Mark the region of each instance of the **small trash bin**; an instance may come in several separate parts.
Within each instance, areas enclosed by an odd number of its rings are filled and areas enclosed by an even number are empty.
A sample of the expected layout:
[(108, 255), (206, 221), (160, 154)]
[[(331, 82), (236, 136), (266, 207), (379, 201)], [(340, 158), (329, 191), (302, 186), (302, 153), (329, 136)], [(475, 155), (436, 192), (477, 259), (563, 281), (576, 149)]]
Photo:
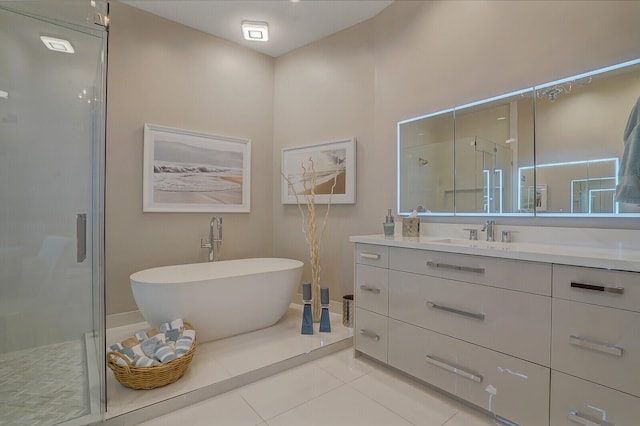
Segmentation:
[(342, 322), (345, 327), (353, 328), (354, 308), (354, 296), (351, 294), (343, 296), (342, 307)]

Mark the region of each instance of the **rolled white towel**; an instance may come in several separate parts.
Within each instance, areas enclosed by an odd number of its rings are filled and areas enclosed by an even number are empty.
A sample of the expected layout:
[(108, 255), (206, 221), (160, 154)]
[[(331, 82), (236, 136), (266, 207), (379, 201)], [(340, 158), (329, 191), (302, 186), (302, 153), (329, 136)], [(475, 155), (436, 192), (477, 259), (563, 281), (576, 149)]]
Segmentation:
[(171, 322), (171, 329), (178, 329), (180, 333), (184, 331), (184, 324), (182, 319), (178, 318)]
[(155, 355), (155, 351), (158, 345), (162, 343), (158, 340), (152, 338), (144, 341), (140, 344), (142, 350), (145, 355), (149, 357), (154, 357)]
[(133, 351), (134, 355), (135, 356), (145, 356), (145, 354), (140, 344), (137, 345), (130, 348)]
[(120, 343), (116, 343), (112, 345), (108, 348), (112, 351), (115, 351), (120, 352), (123, 347)]
[(193, 340), (195, 340), (195, 330), (188, 329), (190, 330), (184, 330), (182, 334), (182, 337), (189, 337)]
[[(121, 347), (120, 348), (112, 351), (117, 352), (125, 358), (130, 362), (132, 363), (135, 356), (132, 349), (130, 348), (125, 348), (118, 344), (116, 345), (112, 345), (109, 349), (114, 349), (117, 345)], [(119, 357), (114, 357), (115, 360), (118, 365), (125, 366), (127, 365), (127, 363), (123, 358)]]
[(139, 343), (148, 339), (148, 337), (145, 331), (139, 331), (134, 334)]
[(179, 357), (180, 357), (187, 353), (191, 348), (193, 344), (193, 340), (191, 337), (182, 335), (176, 342), (176, 347), (175, 352), (178, 358)]
[(164, 363), (168, 362), (177, 358), (176, 352), (167, 344), (160, 344), (155, 351), (155, 355), (157, 359)]
[(146, 367), (160, 364), (157, 360), (149, 358), (149, 357), (143, 355), (141, 356), (136, 356), (133, 361), (133, 365), (136, 366)]

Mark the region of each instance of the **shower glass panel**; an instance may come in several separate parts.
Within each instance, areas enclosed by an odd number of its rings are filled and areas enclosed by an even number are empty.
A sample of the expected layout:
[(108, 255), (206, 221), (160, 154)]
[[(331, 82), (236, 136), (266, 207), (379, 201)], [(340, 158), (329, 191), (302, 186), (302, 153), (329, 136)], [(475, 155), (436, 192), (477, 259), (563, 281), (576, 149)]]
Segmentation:
[[(104, 411), (104, 379), (103, 224), (104, 85), (106, 30), (94, 23), (94, 14), (105, 16), (107, 4), (102, 1), (47, 0), (43, 1), (0, 1), (0, 414), (0, 423), (16, 425), (90, 424), (102, 419)], [(50, 42), (51, 51), (41, 36), (53, 38)]]

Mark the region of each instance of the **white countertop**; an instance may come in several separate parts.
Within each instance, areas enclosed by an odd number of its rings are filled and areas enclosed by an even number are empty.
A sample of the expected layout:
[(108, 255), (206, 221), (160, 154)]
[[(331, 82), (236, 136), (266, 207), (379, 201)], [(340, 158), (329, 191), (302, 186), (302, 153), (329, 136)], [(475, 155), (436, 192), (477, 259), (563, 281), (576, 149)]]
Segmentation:
[(596, 247), (525, 243), (520, 242), (510, 243), (475, 241), (442, 237), (402, 237), (397, 235), (389, 238), (380, 235), (351, 236), (350, 241), (356, 243), (374, 244), (395, 247), (428, 250), (502, 258), (571, 265), (640, 272), (640, 250), (604, 246)]

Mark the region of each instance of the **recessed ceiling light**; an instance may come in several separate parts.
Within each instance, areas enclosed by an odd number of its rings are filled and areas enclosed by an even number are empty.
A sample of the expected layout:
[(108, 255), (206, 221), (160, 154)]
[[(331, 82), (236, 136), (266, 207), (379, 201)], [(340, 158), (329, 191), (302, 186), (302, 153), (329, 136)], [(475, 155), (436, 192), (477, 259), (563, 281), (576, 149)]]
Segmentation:
[(47, 48), (54, 51), (68, 53), (74, 53), (75, 51), (71, 44), (68, 40), (51, 37), (45, 36), (40, 36), (40, 38)]
[(241, 27), (242, 27), (243, 35), (245, 40), (254, 41), (268, 41), (269, 37), (268, 30), (268, 24), (265, 22), (243, 21)]

